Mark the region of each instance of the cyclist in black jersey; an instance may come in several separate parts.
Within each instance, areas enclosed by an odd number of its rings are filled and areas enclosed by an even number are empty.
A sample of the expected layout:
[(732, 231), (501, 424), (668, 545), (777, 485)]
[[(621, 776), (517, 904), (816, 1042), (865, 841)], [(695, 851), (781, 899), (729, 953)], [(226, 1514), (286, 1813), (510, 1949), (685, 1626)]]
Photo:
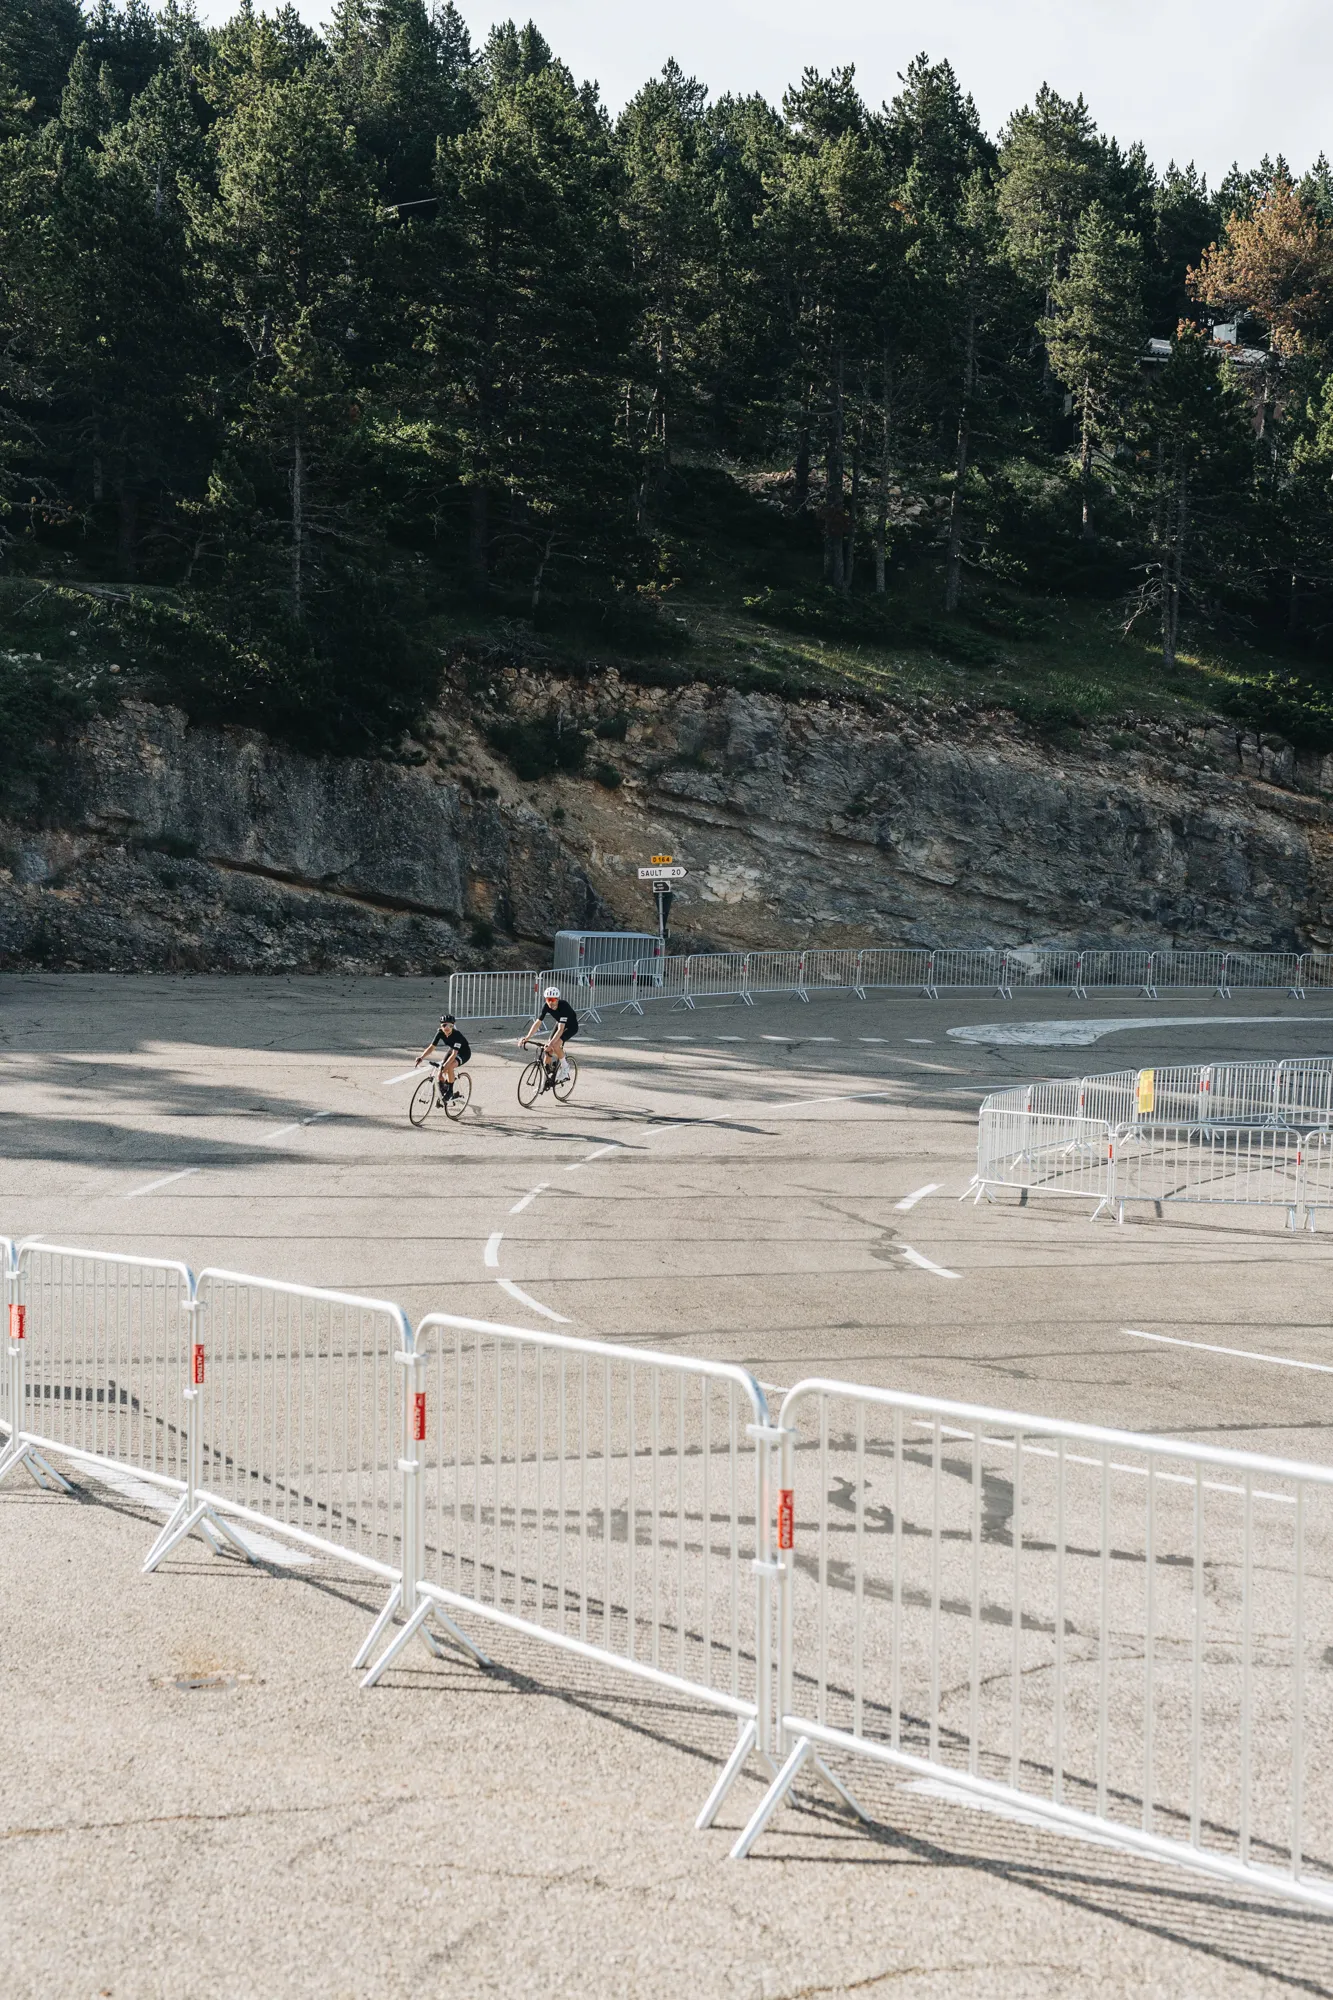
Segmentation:
[(437, 1047), (444, 1047), (445, 1055), (438, 1067), (437, 1077), (439, 1102), (443, 1104), (451, 1095), (458, 1067), (470, 1061), (471, 1051), (469, 1040), (457, 1027), (453, 1015), (446, 1012), (432, 1041), (417, 1059), (415, 1067), (428, 1060)]
[(568, 1002), (562, 998), (558, 987), (552, 984), (544, 989), (542, 1010), (518, 1045), (525, 1049), (534, 1036), (544, 1032), (549, 1021), (553, 1028), (543, 1045), (548, 1087), (568, 1076), (569, 1072), (564, 1059), (564, 1045), (578, 1033), (579, 1025), (577, 1013)]

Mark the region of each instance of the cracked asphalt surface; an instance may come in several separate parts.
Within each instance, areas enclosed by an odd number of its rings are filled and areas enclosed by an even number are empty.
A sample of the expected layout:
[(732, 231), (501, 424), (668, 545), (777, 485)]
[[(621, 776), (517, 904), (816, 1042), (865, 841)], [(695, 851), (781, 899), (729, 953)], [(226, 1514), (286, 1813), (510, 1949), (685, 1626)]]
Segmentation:
[[(408, 1126), (404, 1072), (432, 1029), (444, 991), (432, 982), (31, 977), (0, 980), (0, 1229), (113, 1249), (176, 1255), (397, 1298), (405, 1306), (545, 1325), (500, 1279), (581, 1333), (740, 1361), (774, 1386), (818, 1373), (1331, 1462), (1324, 1376), (1129, 1336), (1125, 1329), (1327, 1365), (1329, 1235), (1290, 1239), (1279, 1216), (1193, 1209), (1091, 1226), (1082, 1205), (963, 1204), (981, 1092), (1010, 1080), (1159, 1062), (1330, 1051), (1321, 1005), (1277, 999), (848, 999), (610, 1016), (579, 1038), (582, 1077), (570, 1105), (520, 1111), (514, 1031), (475, 1033), (474, 1107), (461, 1125)], [(149, 1579), (139, 1569), (160, 1516), (82, 1470), (68, 1499), (12, 1479), (0, 1492), (0, 1769), (0, 1957), (7, 1995), (141, 1996), (564, 1992), (789, 2000), (805, 1995), (1333, 1994), (1333, 1922), (1203, 1878), (957, 1805), (860, 1764), (853, 1779), (872, 1822), (859, 1827), (811, 1788), (742, 1865), (725, 1855), (759, 1788), (747, 1777), (707, 1835), (690, 1823), (732, 1741), (729, 1722), (511, 1635), (489, 1634), (493, 1673), (417, 1653), (366, 1694), (349, 1669), (382, 1590), (337, 1561), (247, 1566), (192, 1543)], [(1050, 1023), (1155, 1020), (1073, 1047)], [(982, 1492), (988, 1532), (1002, 1533), (1012, 1494), (989, 1472)], [(1020, 1021), (1026, 1042), (950, 1037)]]

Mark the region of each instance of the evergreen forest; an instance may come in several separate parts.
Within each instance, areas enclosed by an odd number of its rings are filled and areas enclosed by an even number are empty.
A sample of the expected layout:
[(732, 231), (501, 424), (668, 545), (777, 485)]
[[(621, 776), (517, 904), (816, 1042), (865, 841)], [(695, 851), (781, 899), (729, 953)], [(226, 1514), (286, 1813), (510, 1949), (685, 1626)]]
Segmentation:
[(1333, 168), (1268, 159), (1235, 166), (1219, 184), (1102, 133), (1088, 104), (1044, 88), (995, 134), (983, 130), (963, 77), (923, 53), (905, 67), (889, 102), (867, 103), (852, 69), (805, 73), (782, 98), (720, 96), (670, 63), (614, 115), (531, 26), (501, 24), (476, 47), (454, 7), (420, 0), (339, 0), (319, 33), (288, 7), (205, 28), (182, 0), (0, 0), (0, 644), (0, 722), (11, 745), (36, 742), (131, 690), (319, 750), (396, 753), (443, 686), (481, 691), (494, 658), (530, 660), (558, 678), (615, 664), (624, 679), (1008, 708), (1057, 739), (1101, 718), (1193, 707), (1333, 748)]

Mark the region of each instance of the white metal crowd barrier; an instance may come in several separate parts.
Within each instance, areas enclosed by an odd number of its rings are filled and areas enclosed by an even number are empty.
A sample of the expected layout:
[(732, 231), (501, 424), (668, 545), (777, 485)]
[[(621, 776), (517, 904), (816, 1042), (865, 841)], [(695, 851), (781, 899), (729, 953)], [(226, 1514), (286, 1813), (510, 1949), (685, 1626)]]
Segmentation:
[(1126, 1203), (1245, 1206), (1285, 1208), (1289, 1227), (1315, 1227), (1316, 1212), (1333, 1204), (1333, 1058), (1298, 1058), (1281, 1061), (1170, 1066), (1013, 1087), (986, 1097), (979, 1111), (977, 1168), (970, 1190), (979, 1201), (996, 1189), (1093, 1199), (1096, 1215), (1111, 1208), (1123, 1222)]
[(786, 994), (808, 1001), (812, 991), (851, 991), (864, 999), (869, 991), (916, 991), (937, 999), (941, 990), (990, 990), (1009, 999), (1015, 990), (1065, 990), (1080, 998), (1092, 990), (1134, 990), (1156, 999), (1161, 991), (1210, 990), (1229, 998), (1235, 989), (1268, 988), (1303, 998), (1307, 987), (1333, 986), (1333, 954), (1255, 953), (1224, 950), (1171, 951), (1086, 949), (1025, 946), (1006, 948), (896, 946), (708, 953), (595, 966), (589, 971), (467, 972), (451, 976), (448, 1002), (459, 1020), (529, 1017), (538, 1010), (542, 986), (551, 979), (565, 991), (581, 990), (594, 1020), (600, 1006), (622, 1006), (641, 1012), (647, 999), (662, 999), (690, 1009), (698, 1000)]
[(8, 1443), (0, 1461), (0, 1480), (23, 1462), (40, 1482), (65, 1485), (46, 1455), (129, 1469), (144, 1481), (175, 1493), (187, 1484), (188, 1456), (183, 1390), (194, 1287), (193, 1275), (184, 1263), (89, 1251), (30, 1240), (7, 1246), (5, 1273), (8, 1329)]
[[(1262, 1892), (1333, 1910), (1333, 1720), (1322, 1667), (1333, 1551), (1333, 1469), (816, 1378), (795, 1385), (773, 1422), (760, 1385), (741, 1367), (431, 1313), (414, 1332), (395, 1305), (230, 1273), (52, 1245), (2, 1243), (10, 1347), (0, 1477), (24, 1464), (41, 1485), (63, 1484), (50, 1458), (125, 1468), (180, 1497), (148, 1565), (194, 1527), (216, 1546), (252, 1522), (356, 1564), (395, 1586), (356, 1663), (388, 1641), (365, 1680), (372, 1685), (418, 1634), (437, 1652), (433, 1623), (486, 1663), (454, 1617), (485, 1620), (731, 1715), (740, 1734), (697, 1821), (707, 1826), (752, 1751), (773, 1780), (732, 1851), (747, 1855), (803, 1769), (813, 1766), (847, 1804), (856, 1803), (822, 1758), (835, 1751)], [(1317, 1135), (1326, 1176), (1333, 1130)]]
[(199, 1405), (201, 1502), (232, 1518), (277, 1530), (286, 1539), (332, 1553), (394, 1583), (396, 1609), (401, 1566), (397, 1465), (405, 1449), (401, 1355), (410, 1347), (410, 1327), (400, 1307), (383, 1301), (207, 1268), (197, 1284), (197, 1328), (208, 1362)]
[(409, 1538), (421, 1554), (415, 1612), (365, 1677), (370, 1686), (439, 1611), (466, 1612), (693, 1698), (736, 1718), (739, 1738), (698, 1822), (709, 1824), (752, 1749), (769, 1758), (773, 1564), (769, 1448), (773, 1440), (763, 1390), (738, 1366), (432, 1313), (416, 1329), (412, 1366), (415, 1421), (404, 1508), (417, 1517)]
[(781, 1408), (779, 1693), (776, 1731), (786, 1762), (732, 1850), (747, 1854), (809, 1757), (821, 1748), (880, 1762), (960, 1792), (1272, 1894), (1333, 1910), (1333, 1732), (1323, 1688), (1324, 1590), (1333, 1544), (1333, 1469), (814, 1378), (790, 1389)]
[(143, 1565), (150, 1572), (185, 1537), (198, 1532), (216, 1552), (224, 1541), (251, 1557), (241, 1526), (249, 1521), (368, 1569), (393, 1584), (389, 1614), (401, 1604), (401, 1530), (397, 1491), (405, 1413), (399, 1357), (410, 1350), (410, 1326), (400, 1308), (380, 1301), (212, 1269), (195, 1278), (186, 1264), (27, 1241), (6, 1247), (7, 1340), (6, 1446), (0, 1454), (0, 1480), (23, 1464), (41, 1484), (66, 1486), (51, 1457), (126, 1470), (178, 1499)]

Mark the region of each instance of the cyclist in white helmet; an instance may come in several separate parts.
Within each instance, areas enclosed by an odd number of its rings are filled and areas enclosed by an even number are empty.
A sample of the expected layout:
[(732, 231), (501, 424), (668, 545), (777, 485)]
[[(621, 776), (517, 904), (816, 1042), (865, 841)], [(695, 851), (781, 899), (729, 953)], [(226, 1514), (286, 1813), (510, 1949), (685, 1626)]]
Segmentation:
[(538, 1016), (519, 1043), (520, 1048), (526, 1048), (535, 1035), (545, 1032), (549, 1020), (552, 1030), (545, 1042), (544, 1051), (547, 1087), (568, 1077), (569, 1073), (564, 1056), (565, 1043), (578, 1034), (578, 1016), (567, 1000), (562, 998), (558, 986), (552, 983), (546, 986), (543, 993), (543, 1006)]

